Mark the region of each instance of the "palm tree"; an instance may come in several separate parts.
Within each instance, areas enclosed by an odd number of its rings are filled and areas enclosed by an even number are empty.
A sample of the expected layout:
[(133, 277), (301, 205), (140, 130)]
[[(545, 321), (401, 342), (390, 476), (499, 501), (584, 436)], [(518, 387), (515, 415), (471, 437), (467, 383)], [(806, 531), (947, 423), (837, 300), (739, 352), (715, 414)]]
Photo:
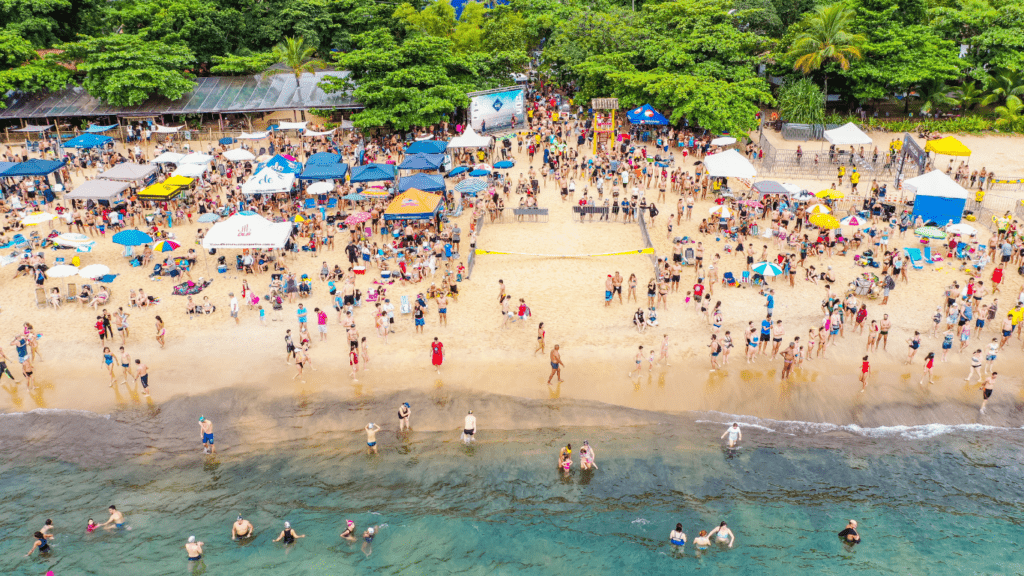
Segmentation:
[(1007, 70), (998, 70), (989, 77), (986, 87), (989, 93), (981, 103), (986, 106), (993, 103), (1005, 103), (1010, 95), (1020, 95), (1024, 94), (1024, 77), (1021, 73)]
[(969, 111), (983, 102), (985, 95), (984, 91), (978, 87), (974, 81), (966, 83), (956, 91), (955, 101), (965, 111)]
[[(920, 100), (922, 104), (920, 109), (921, 113), (926, 114), (941, 106), (956, 104), (957, 100), (949, 96), (951, 89), (943, 80), (927, 80), (917, 85), (915, 97)], [(905, 112), (909, 109), (910, 93), (905, 100)]]
[(1005, 106), (997, 106), (994, 110), (998, 117), (995, 122), (995, 126), (1010, 131), (1024, 131), (1024, 103), (1018, 95), (1011, 95), (1007, 98)]
[[(862, 58), (862, 48), (867, 40), (863, 35), (850, 33), (850, 26), (854, 17), (854, 11), (841, 1), (827, 6), (820, 6), (806, 15), (799, 25), (800, 32), (791, 45), (788, 55), (796, 58), (793, 68), (807, 74), (820, 69), (828, 62), (836, 62), (843, 71), (849, 69), (851, 60)], [(825, 94), (827, 98), (827, 73), (824, 79)]]
[(303, 38), (290, 38), (286, 37), (284, 41), (273, 48), (273, 53), (279, 63), (283, 63), (287, 69), (278, 71), (271, 71), (270, 74), (290, 73), (294, 74), (297, 87), (303, 73), (313, 73), (316, 68), (325, 68), (323, 61), (312, 59), (316, 52), (315, 48), (305, 48)]

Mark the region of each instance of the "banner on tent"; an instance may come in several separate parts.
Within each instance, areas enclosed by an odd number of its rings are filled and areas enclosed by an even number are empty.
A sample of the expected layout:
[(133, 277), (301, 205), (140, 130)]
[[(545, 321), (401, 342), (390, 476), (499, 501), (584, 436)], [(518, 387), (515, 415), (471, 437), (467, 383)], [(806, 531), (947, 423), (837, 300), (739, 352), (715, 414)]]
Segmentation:
[(471, 96), (470, 107), (470, 125), (479, 133), (500, 128), (509, 128), (513, 126), (513, 119), (515, 119), (515, 126), (525, 126), (526, 116), (524, 98), (524, 91), (520, 89), (513, 89), (505, 91)]
[(547, 254), (525, 253), (495, 251), (479, 249), (474, 250), (476, 255), (505, 255), (528, 256), (558, 258), (575, 258), (594, 257), (617, 256), (644, 255), (654, 253), (654, 248), (645, 248), (620, 252), (608, 253), (584, 254)]

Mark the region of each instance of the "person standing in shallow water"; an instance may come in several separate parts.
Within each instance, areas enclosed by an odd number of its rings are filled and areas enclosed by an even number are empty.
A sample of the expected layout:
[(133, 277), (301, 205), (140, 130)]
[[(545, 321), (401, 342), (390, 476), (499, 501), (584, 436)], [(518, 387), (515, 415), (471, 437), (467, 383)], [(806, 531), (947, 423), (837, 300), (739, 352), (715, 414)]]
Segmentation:
[(856, 520), (851, 519), (843, 530), (838, 533), (838, 537), (844, 540), (846, 543), (854, 545), (861, 543), (861, 538), (857, 529), (858, 524)]
[(740, 429), (737, 423), (733, 423), (733, 425), (729, 428), (726, 431), (720, 438), (725, 438), (727, 434), (729, 437), (729, 448), (734, 448), (742, 438), (742, 434)]
[(284, 528), (279, 537), (272, 542), (282, 542), (286, 545), (294, 544), (296, 539), (301, 538), (305, 538), (305, 535), (298, 535), (291, 527), (290, 523), (286, 521), (284, 524)]
[(205, 418), (205, 416), (199, 416), (199, 425), (201, 430), (204, 453), (215, 454), (216, 450), (214, 444), (213, 426), (211, 421)]

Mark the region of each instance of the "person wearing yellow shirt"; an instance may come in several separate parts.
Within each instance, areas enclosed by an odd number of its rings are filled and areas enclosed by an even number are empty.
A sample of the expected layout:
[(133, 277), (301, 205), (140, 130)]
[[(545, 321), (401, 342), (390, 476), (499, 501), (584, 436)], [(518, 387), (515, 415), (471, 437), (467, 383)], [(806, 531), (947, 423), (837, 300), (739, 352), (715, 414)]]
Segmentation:
[(839, 185), (841, 185), (844, 176), (846, 171), (845, 166), (840, 165), (838, 169), (837, 176)]
[(850, 180), (853, 193), (856, 193), (858, 184), (859, 183), (860, 175), (858, 171), (854, 169), (850, 176)]

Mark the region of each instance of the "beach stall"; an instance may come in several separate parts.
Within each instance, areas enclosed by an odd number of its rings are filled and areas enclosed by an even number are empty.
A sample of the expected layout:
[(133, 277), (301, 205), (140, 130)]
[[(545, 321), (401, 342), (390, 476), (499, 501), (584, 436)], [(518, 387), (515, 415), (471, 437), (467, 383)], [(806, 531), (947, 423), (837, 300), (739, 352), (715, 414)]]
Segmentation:
[(637, 108), (627, 112), (627, 118), (630, 123), (636, 125), (669, 125), (668, 119), (658, 112), (649, 104), (646, 104)]
[(189, 163), (187, 164), (180, 164), (177, 169), (172, 172), (172, 176), (177, 176), (189, 178), (199, 178), (210, 169), (210, 165), (201, 163)]
[(937, 155), (945, 155), (963, 157), (968, 157), (972, 154), (971, 150), (957, 139), (951, 136), (939, 139), (928, 141), (925, 146), (926, 152), (931, 152)]
[(398, 169), (403, 170), (412, 170), (435, 171), (441, 168), (444, 162), (444, 154), (437, 154), (418, 153), (407, 155), (401, 164), (399, 164)]
[(492, 142), (492, 137), (480, 135), (475, 132), (471, 126), (468, 126), (463, 134), (452, 139), (447, 145), (447, 149), (476, 148), (486, 148), (490, 146)]
[(86, 149), (90, 149), (104, 146), (114, 141), (112, 137), (90, 133), (86, 133), (78, 136), (67, 141), (62, 144), (63, 148)]
[(108, 205), (113, 204), (120, 200), (122, 195), (130, 186), (129, 182), (107, 180), (106, 179), (87, 180), (65, 195), (65, 199), (80, 200), (94, 200), (107, 203)]
[(772, 195), (788, 196), (791, 194), (790, 190), (781, 184), (775, 181), (766, 180), (753, 183), (753, 189), (761, 197)]
[(448, 147), (448, 142), (437, 140), (422, 140), (411, 143), (405, 150), (405, 154), (408, 155), (421, 153), (430, 154), (443, 154)]
[(863, 145), (867, 145), (872, 143), (872, 139), (854, 124), (851, 122), (834, 129), (824, 131), (825, 138), (830, 144), (838, 146)]
[(416, 189), (431, 192), (446, 192), (446, 187), (444, 179), (441, 175), (419, 173), (402, 177), (398, 185), (398, 191), (403, 192), (412, 189)]
[(903, 185), (905, 189), (915, 194), (912, 218), (921, 217), (925, 223), (933, 222), (938, 226), (944, 226), (950, 223), (957, 224), (961, 222), (966, 203), (970, 197), (970, 193), (948, 176), (939, 170), (934, 170), (923, 175), (904, 181)]
[(241, 188), (243, 193), (248, 195), (259, 194), (272, 194), (289, 192), (293, 185), (297, 174), (289, 172), (280, 172), (271, 167), (264, 167), (246, 181)]
[(152, 160), (151, 163), (156, 164), (179, 164), (181, 161), (186, 155), (172, 152), (164, 152)]
[(173, 176), (162, 182), (155, 183), (140, 191), (137, 196), (139, 200), (158, 201), (167, 201), (175, 199), (186, 189), (191, 185), (194, 179), (182, 176)]
[(306, 167), (298, 177), (301, 180), (343, 180), (348, 170), (348, 165), (344, 163), (322, 164), (317, 164), (307, 163)]
[(385, 210), (384, 217), (386, 221), (401, 220), (425, 220), (437, 217), (442, 209), (442, 199), (439, 195), (415, 189), (411, 189), (400, 194), (393, 199)]
[(274, 223), (256, 214), (236, 214), (215, 224), (209, 229), (201, 244), (205, 250), (218, 249), (283, 249), (287, 242), (294, 225), (290, 222)]
[(709, 176), (713, 177), (753, 179), (756, 175), (756, 170), (750, 162), (740, 153), (734, 149), (723, 152), (707, 156), (703, 162)]
[(107, 180), (142, 183), (151, 180), (158, 170), (156, 166), (144, 164), (125, 163), (118, 164), (102, 173), (102, 177)]
[(319, 152), (312, 155), (306, 160), (306, 167), (318, 165), (329, 165), (341, 163), (342, 158), (339, 154), (327, 152)]

